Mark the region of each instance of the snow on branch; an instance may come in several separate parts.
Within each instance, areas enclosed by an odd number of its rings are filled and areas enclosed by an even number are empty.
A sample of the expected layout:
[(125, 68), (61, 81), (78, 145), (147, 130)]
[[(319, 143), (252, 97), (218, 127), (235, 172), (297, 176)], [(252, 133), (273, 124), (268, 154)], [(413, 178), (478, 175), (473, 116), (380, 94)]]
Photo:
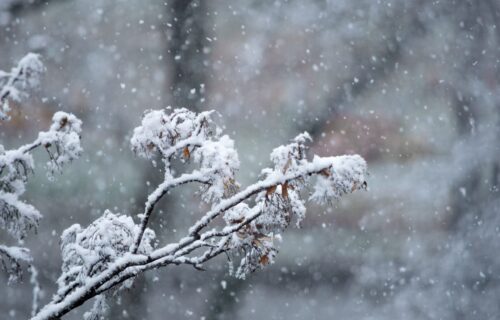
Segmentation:
[[(63, 112), (57, 112), (53, 117), (49, 130), (40, 133), (35, 141), (12, 150), (6, 150), (0, 143), (0, 227), (19, 242), (24, 239), (28, 232), (36, 229), (42, 216), (36, 208), (20, 199), (25, 191), (25, 186), (30, 174), (34, 172), (34, 163), (31, 152), (40, 147), (44, 147), (49, 155), (47, 167), (52, 174), (57, 171), (65, 164), (79, 157), (82, 151), (80, 143), (81, 127), (81, 121), (73, 115)], [(0, 71), (0, 120), (8, 120), (9, 100), (20, 101), (28, 96), (28, 91), (39, 86), (40, 76), (45, 70), (39, 55), (31, 53), (20, 60), (17, 66), (9, 72)], [(37, 278), (38, 272), (33, 264), (29, 249), (17, 246), (0, 245), (0, 266), (9, 274), (9, 282), (15, 281), (21, 277), (23, 264), (29, 266), (28, 270), (31, 274), (30, 282), (33, 286), (33, 292), (32, 311), (33, 315), (38, 311), (38, 303), (40, 288)]]
[(9, 119), (8, 112), (10, 111), (9, 100), (19, 102), (27, 97), (29, 91), (39, 86), (41, 74), (46, 70), (38, 54), (30, 53), (21, 59), (16, 67), (12, 68), (10, 72), (5, 72), (0, 70), (0, 120), (4, 120)]
[[(238, 187), (234, 175), (239, 166), (238, 154), (234, 148), (234, 142), (226, 135), (222, 135), (222, 130), (212, 119), (213, 111), (197, 113), (182, 108), (173, 110), (155, 110), (146, 112), (139, 127), (135, 128), (131, 141), (132, 148), (138, 155), (149, 159), (153, 157), (155, 151), (159, 153), (165, 167), (165, 180), (148, 198), (143, 215), (141, 217), (141, 229), (132, 250), (134, 254), (139, 244), (147, 223), (157, 201), (173, 187), (190, 182), (199, 182), (202, 186), (203, 199), (208, 202), (217, 202), (224, 197), (236, 191)], [(171, 161), (177, 159), (184, 162), (191, 160), (199, 165), (199, 169), (187, 174), (174, 178), (170, 167)]]
[[(155, 164), (158, 157), (165, 166), (164, 180), (148, 198), (143, 212), (139, 216), (140, 222), (136, 225), (130, 217), (112, 214), (108, 211), (86, 228), (75, 225), (66, 230), (62, 237), (63, 264), (57, 295), (32, 319), (54, 319), (62, 316), (92, 298), (97, 298), (94, 307), (87, 315), (96, 318), (101, 317), (107, 308), (104, 299), (109, 293), (116, 294), (123, 286), (127, 286), (140, 273), (163, 266), (185, 264), (201, 270), (204, 263), (224, 253), (237, 265), (235, 270), (231, 267), (230, 272), (240, 278), (273, 262), (278, 252), (277, 242), (287, 228), (294, 225), (298, 227), (305, 216), (307, 199), (320, 203), (337, 199), (343, 195), (366, 187), (366, 162), (360, 156), (314, 157), (308, 161), (307, 144), (311, 139), (307, 133), (301, 134), (286, 145), (277, 147), (271, 154), (272, 167), (263, 170), (260, 180), (242, 189), (236, 181), (235, 175), (239, 167), (238, 155), (233, 142), (213, 119), (214, 112), (195, 113), (185, 109), (150, 110), (144, 114), (141, 125), (135, 129), (131, 140), (132, 150), (138, 155), (152, 160)], [(211, 209), (190, 227), (185, 237), (174, 243), (155, 246), (154, 226), (147, 226), (155, 206), (169, 190), (186, 183), (195, 183), (199, 185), (202, 199), (211, 204)], [(182, 163), (192, 162), (196, 167), (189, 172), (175, 173), (170, 167), (173, 160), (178, 160)], [(225, 227), (216, 227), (215, 220), (224, 221)]]
[(0, 244), (0, 261), (4, 270), (6, 270), (9, 276), (9, 282), (17, 281), (20, 277), (22, 272), (21, 263), (31, 263), (32, 259), (29, 250), (25, 248), (13, 246), (9, 247)]
[[(139, 226), (134, 223), (131, 217), (120, 215), (116, 215), (107, 210), (103, 216), (96, 220), (91, 225), (84, 229), (77, 224), (65, 230), (61, 237), (61, 246), (63, 261), (62, 268), (63, 272), (58, 282), (60, 288), (64, 288), (69, 285), (74, 287), (84, 282), (86, 277), (91, 277), (102, 272), (119, 257), (129, 252), (134, 242), (135, 237), (139, 230)], [(150, 254), (153, 250), (155, 234), (152, 230), (148, 229), (144, 233), (140, 248), (138, 250), (138, 254)], [(65, 295), (64, 290), (59, 294)]]
[[(20, 199), (25, 191), (25, 185), (30, 175), (34, 170), (34, 163), (31, 152), (38, 147), (44, 147), (49, 155), (49, 160), (46, 165), (51, 172), (61, 169), (61, 166), (79, 157), (82, 151), (80, 144), (81, 121), (72, 114), (57, 112), (53, 117), (51, 126), (48, 131), (40, 132), (37, 139), (33, 142), (22, 146), (17, 149), (5, 151), (0, 144), (0, 227), (5, 230), (14, 238), (19, 241), (23, 239), (29, 231), (36, 229), (42, 216), (36, 208)], [(22, 264), (29, 264), (35, 291), (39, 291), (36, 279), (36, 269), (31, 264), (31, 257), (28, 249), (14, 246), (8, 247), (0, 244), (0, 258), (3, 268), (9, 275), (10, 282), (20, 277)], [(36, 307), (36, 294), (33, 301)]]
[(31, 229), (35, 229), (41, 216), (37, 209), (19, 199), (25, 191), (25, 185), (29, 176), (34, 170), (34, 162), (31, 153), (34, 149), (41, 146), (45, 147), (49, 156), (47, 166), (50, 170), (54, 170), (64, 164), (78, 158), (82, 150), (80, 144), (81, 121), (73, 115), (62, 112), (57, 112), (52, 119), (53, 123), (48, 131), (40, 132), (37, 139), (33, 142), (17, 149), (5, 151), (0, 145), (0, 227), (4, 228), (12, 236), (21, 241)]

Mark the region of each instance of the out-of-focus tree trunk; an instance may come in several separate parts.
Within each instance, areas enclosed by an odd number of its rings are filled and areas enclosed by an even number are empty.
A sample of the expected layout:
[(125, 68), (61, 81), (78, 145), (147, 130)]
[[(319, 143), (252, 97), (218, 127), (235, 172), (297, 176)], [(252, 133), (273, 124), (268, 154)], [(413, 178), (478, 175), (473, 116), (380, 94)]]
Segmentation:
[[(167, 35), (166, 47), (167, 55), (167, 68), (170, 79), (170, 85), (169, 92), (172, 98), (171, 102), (174, 106), (183, 107), (196, 111), (203, 111), (207, 75), (206, 56), (204, 49), (204, 43), (206, 39), (206, 32), (207, 6), (206, 1), (198, 0), (173, 0), (166, 4), (167, 11), (166, 18), (169, 22), (166, 29)], [(127, 314), (129, 319), (145, 319), (149, 317), (144, 312), (147, 302), (145, 295), (148, 286), (146, 277), (141, 277), (141, 281), (136, 281), (135, 288), (129, 292), (123, 292), (120, 304), (113, 304), (111, 314), (116, 319), (123, 319), (123, 310)], [(147, 166), (143, 173), (144, 186), (135, 197), (137, 213), (141, 212), (147, 199), (148, 194), (154, 190), (160, 181), (161, 173), (158, 168)], [(169, 202), (168, 198), (161, 203), (161, 207), (167, 207)], [(167, 220), (165, 225), (169, 225), (167, 215), (162, 218)], [(153, 215), (152, 220), (159, 219), (157, 215)]]
[(207, 63), (205, 47), (206, 38), (207, 2), (202, 0), (173, 0), (167, 7), (171, 23), (169, 28), (167, 28), (167, 50), (171, 75), (171, 91), (174, 105), (180, 107), (186, 107), (196, 111), (202, 110), (204, 105), (204, 99), (207, 83)]
[[(457, 138), (459, 143), (466, 143), (471, 141), (479, 124), (477, 99), (470, 87), (474, 81), (484, 81), (485, 74), (481, 74), (482, 69), (475, 66), (482, 60), (482, 56), (487, 44), (487, 25), (489, 20), (487, 7), (484, 2), (465, 1), (456, 11), (460, 13), (455, 17), (457, 24), (462, 26), (462, 31), (468, 33), (463, 38), (468, 42), (464, 49), (464, 54), (469, 54), (460, 67), (460, 73), (464, 77), (452, 89), (452, 107), (456, 118)], [(449, 228), (456, 231), (459, 223), (466, 215), (474, 214), (480, 216), (479, 205), (486, 192), (483, 187), (482, 178), (483, 169), (479, 161), (474, 160), (462, 168), (464, 175), (452, 186), (450, 198), (452, 211), (449, 222)]]
[[(341, 82), (344, 85), (339, 86), (332, 93), (326, 101), (326, 104), (321, 115), (317, 117), (322, 121), (315, 121), (299, 122), (299, 131), (307, 131), (314, 137), (320, 137), (330, 120), (342, 114), (353, 100), (366, 94), (374, 87), (374, 83), (379, 83), (388, 78), (398, 69), (397, 67), (403, 56), (403, 50), (409, 44), (419, 39), (426, 34), (426, 27), (420, 18), (419, 14), (427, 3), (426, 1), (415, 1), (406, 7), (401, 14), (408, 15), (408, 19), (402, 19), (404, 23), (399, 20), (395, 21), (385, 28), (389, 32), (380, 51), (376, 52), (364, 49), (356, 50), (353, 56), (356, 63), (353, 63), (351, 74)], [(375, 61), (371, 58), (374, 56), (379, 58)], [(352, 79), (356, 79), (355, 83)]]
[[(207, 36), (206, 30), (208, 21), (207, 2), (203, 0), (172, 0), (167, 8), (171, 23), (167, 33), (167, 50), (171, 75), (170, 80), (172, 99), (174, 106), (185, 107), (195, 111), (201, 111), (205, 109), (205, 95), (207, 91), (207, 81), (209, 77), (207, 73), (208, 64), (208, 53), (204, 46)], [(207, 304), (208, 308), (206, 314), (208, 320), (223, 319), (236, 319), (236, 298), (243, 286), (241, 280), (231, 278), (226, 280), (226, 288), (221, 288), (220, 283), (225, 277), (226, 271), (222, 270), (215, 276), (216, 280), (213, 291)]]
[[(496, 42), (496, 47), (500, 46), (500, 3), (496, 0), (487, 0), (486, 2), (490, 9), (490, 13), (492, 16), (492, 20), (497, 22), (494, 29)], [(492, 173), (492, 182), (493, 186), (492, 191), (497, 194), (500, 189), (500, 151), (497, 151), (496, 160)], [(497, 141), (500, 141), (500, 101), (496, 101), (496, 111), (497, 115), (495, 130), (495, 136), (497, 137)], [(495, 86), (496, 88), (500, 87), (500, 63), (497, 61), (494, 67), (495, 69)], [(497, 100), (500, 100), (498, 97)]]
[[(466, 167), (462, 168), (463, 172), (462, 177), (455, 182), (451, 189), (450, 201), (451, 203), (451, 215), (449, 221), (449, 228), (456, 229), (459, 222), (466, 214), (470, 214), (477, 209), (478, 202), (481, 191), (481, 170), (475, 163), (469, 163)], [(462, 93), (455, 92), (452, 101), (453, 109), (456, 119), (457, 132), (459, 143), (465, 143), (469, 141), (474, 132), (475, 127), (478, 119), (475, 115), (474, 107), (474, 98), (469, 95), (465, 98)]]
[(7, 5), (7, 9), (13, 16), (17, 16), (31, 10), (39, 10), (44, 8), (50, 4), (55, 2), (68, 1), (72, 0), (18, 0), (16, 1), (12, 1)]

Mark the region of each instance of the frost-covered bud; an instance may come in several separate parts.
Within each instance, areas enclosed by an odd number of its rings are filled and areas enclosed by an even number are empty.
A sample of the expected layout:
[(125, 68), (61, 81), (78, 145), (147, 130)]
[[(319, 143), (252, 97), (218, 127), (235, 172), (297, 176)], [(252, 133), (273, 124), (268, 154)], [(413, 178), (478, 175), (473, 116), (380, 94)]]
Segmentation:
[(159, 150), (162, 150), (171, 145), (174, 133), (167, 116), (164, 110), (150, 110), (145, 113), (140, 126), (135, 128), (130, 142), (133, 150), (137, 155), (147, 158), (151, 158), (154, 153)]
[(209, 185), (205, 189), (202, 198), (208, 202), (216, 202), (225, 197), (233, 194), (238, 187), (235, 181), (235, 173), (238, 169), (240, 164), (237, 152), (234, 148), (234, 141), (225, 135), (216, 140), (210, 140), (206, 141), (198, 148), (193, 153), (194, 161), (200, 164), (200, 170), (204, 176), (208, 177)]
[[(249, 206), (245, 203), (239, 203), (232, 208), (226, 211), (224, 215), (224, 219), (227, 225), (231, 227), (238, 225), (245, 221), (250, 215), (252, 211)], [(232, 233), (231, 237), (231, 243), (230, 245), (233, 249), (242, 247), (244, 245), (249, 245), (253, 239), (253, 236), (257, 231), (254, 224), (251, 223), (244, 226), (235, 233)]]
[(273, 187), (272, 187), (267, 190), (265, 194), (261, 194), (256, 200), (261, 202), (262, 213), (256, 220), (256, 224), (259, 230), (266, 233), (271, 232), (282, 232), (294, 221), (298, 227), (305, 216), (306, 210), (304, 203), (300, 196), (299, 192), (292, 186), (286, 183)]
[(332, 162), (330, 169), (324, 170), (318, 177), (318, 179), (314, 187), (314, 191), (310, 198), (312, 200), (321, 204), (326, 203), (334, 199), (338, 199), (345, 194), (361, 189), (366, 188), (366, 176), (367, 166), (365, 160), (358, 155), (348, 155), (329, 158), (323, 158), (315, 157), (312, 163), (327, 160)]
[[(283, 174), (293, 174), (300, 171), (303, 165), (307, 163), (306, 154), (307, 148), (306, 143), (312, 140), (310, 136), (306, 131), (293, 139), (293, 141), (287, 145), (280, 146), (274, 149), (271, 154), (271, 160), (274, 164), (274, 169), (266, 169), (262, 171), (267, 177), (276, 173)], [(305, 177), (293, 180), (288, 183), (290, 187), (299, 189), (303, 187)]]
[(57, 111), (54, 115), (52, 119), (52, 123), (50, 129), (50, 131), (65, 133), (66, 134), (75, 133), (79, 135), (81, 132), (82, 121), (72, 114), (61, 111)]
[(251, 245), (246, 245), (240, 252), (243, 256), (237, 269), (234, 276), (241, 279), (245, 279), (246, 275), (273, 263), (278, 250), (274, 246), (274, 238), (272, 235), (270, 236), (261, 235), (260, 237), (255, 237), (252, 241)]
[(45, 67), (42, 62), (39, 54), (29, 53), (21, 59), (18, 64), (17, 68), (13, 73), (18, 73), (20, 76), (20, 80), (19, 84), (23, 89), (35, 88), (39, 86), (40, 82), (41, 75), (45, 72)]
[[(99, 273), (106, 269), (108, 265), (129, 252), (140, 229), (140, 226), (135, 224), (131, 217), (123, 215), (116, 215), (107, 210), (103, 215), (92, 223), (86, 228), (82, 228), (80, 225), (76, 224), (65, 230), (61, 236), (62, 266), (62, 273), (58, 281), (60, 289), (74, 281), (83, 283), (86, 277), (90, 277)], [(150, 229), (146, 229), (137, 254), (149, 254), (154, 249), (155, 233)]]
[(223, 217), (226, 223), (227, 224), (231, 226), (231, 225), (235, 225), (240, 223), (244, 221), (244, 219), (248, 217), (250, 214), (250, 208), (246, 203), (240, 202), (242, 203), (239, 203), (233, 207), (226, 211)]
[[(184, 108), (172, 110), (168, 108), (165, 110), (149, 110), (145, 112), (140, 126), (135, 128), (133, 135), (130, 141), (133, 151), (140, 156), (150, 159), (157, 151), (164, 157), (169, 157), (173, 155), (179, 154), (187, 158), (189, 157), (189, 146), (199, 144), (212, 133), (209, 127), (211, 111), (203, 112), (199, 114)], [(174, 147), (183, 141), (187, 143), (178, 150)]]
[(164, 110), (150, 110), (145, 113), (140, 126), (134, 129), (134, 133), (131, 139), (132, 150), (140, 156), (151, 159), (157, 151), (165, 163), (166, 170), (165, 176), (171, 179), (173, 175), (170, 169), (170, 165), (172, 158), (185, 162), (192, 160), (199, 165), (199, 174), (204, 177), (204, 184), (202, 188), (202, 198), (207, 202), (215, 203), (235, 193), (239, 187), (235, 180), (235, 173), (240, 164), (237, 153), (234, 147), (234, 141), (226, 135), (221, 135), (222, 129), (215, 124), (211, 118), (213, 111), (195, 113), (184, 108), (172, 110), (168, 108)]
[[(238, 278), (245, 278), (246, 275), (269, 264), (274, 262), (274, 257), (276, 256), (277, 250), (274, 245), (274, 238), (273, 233), (264, 233), (260, 230), (256, 221), (243, 225), (237, 232), (232, 233), (229, 247), (234, 255), (242, 257), (239, 265), (234, 275)], [(224, 219), (229, 227), (238, 226), (255, 213), (255, 210), (260, 210), (257, 206), (251, 209), (246, 203), (240, 203), (229, 210), (224, 214)]]
[(295, 167), (305, 158), (306, 154), (305, 155), (306, 148), (305, 144), (312, 140), (310, 136), (307, 132), (304, 132), (293, 139), (293, 140), (290, 144), (278, 147), (273, 150), (270, 156), (271, 160), (275, 165), (275, 169), (280, 171), (284, 173)]
[(80, 143), (81, 137), (81, 130), (82, 121), (72, 114), (60, 111), (55, 113), (52, 119), (52, 124), (49, 131), (39, 133), (39, 141), (46, 149), (50, 156), (50, 160), (47, 165), (51, 172), (57, 172), (65, 164), (79, 158), (83, 150)]
[(298, 227), (305, 215), (306, 210), (303, 201), (300, 196), (300, 191), (307, 177), (301, 173), (304, 166), (308, 164), (306, 157), (306, 148), (305, 143), (312, 140), (307, 132), (297, 135), (290, 144), (278, 147), (273, 150), (270, 157), (275, 166), (274, 169), (268, 168), (264, 169), (262, 173), (266, 178), (285, 174), (292, 175), (297, 174), (298, 178), (287, 181), (283, 183), (269, 187), (266, 191), (258, 195), (257, 200), (260, 204), (262, 208), (262, 213), (256, 222), (260, 231), (267, 233), (270, 232), (281, 232), (289, 226), (294, 220)]

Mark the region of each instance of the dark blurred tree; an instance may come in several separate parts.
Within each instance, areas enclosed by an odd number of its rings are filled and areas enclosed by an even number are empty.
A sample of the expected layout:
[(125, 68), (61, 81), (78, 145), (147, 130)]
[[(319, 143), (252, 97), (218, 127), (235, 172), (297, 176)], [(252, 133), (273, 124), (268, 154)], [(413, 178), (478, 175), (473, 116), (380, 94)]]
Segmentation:
[[(449, 12), (453, 24), (457, 29), (457, 35), (454, 45), (457, 51), (457, 57), (463, 56), (463, 59), (455, 59), (460, 62), (456, 80), (451, 86), (451, 101), (456, 120), (457, 139), (459, 144), (473, 143), (479, 137), (478, 130), (485, 130), (482, 126), (481, 112), (485, 107), (482, 98), (484, 92), (475, 89), (475, 83), (480, 83), (485, 87), (489, 87), (492, 80), (497, 84), (500, 79), (497, 74), (490, 74), (491, 66), (498, 63), (490, 60), (489, 56), (485, 55), (491, 44), (491, 31), (498, 33), (495, 26), (498, 12), (496, 1), (453, 1), (455, 5)], [(474, 158), (473, 160), (463, 165), (461, 177), (457, 180), (451, 190), (451, 207), (450, 228), (456, 229), (460, 221), (467, 215), (474, 215), (481, 216), (482, 204), (489, 197), (491, 184), (486, 183), (491, 173), (482, 159)]]
[(169, 65), (171, 77), (171, 85), (170, 90), (172, 94), (172, 98), (174, 106), (187, 107), (194, 111), (199, 111), (203, 109), (208, 76), (207, 74), (208, 62), (206, 58), (208, 52), (205, 47), (207, 19), (209, 17), (207, 9), (207, 2), (200, 0), (173, 0), (166, 5), (167, 11), (167, 15), (172, 20), (167, 29), (167, 49)]
[(50, 4), (57, 2), (68, 1), (72, 0), (12, 0), (10, 1), (6, 1), (5, 5), (0, 5), (0, 9), (7, 11), (13, 16), (19, 17), (17, 16), (24, 14), (29, 11), (38, 10), (42, 9)]
[[(167, 61), (166, 69), (170, 79), (170, 86), (167, 91), (171, 96), (170, 104), (180, 107), (185, 107), (194, 111), (202, 111), (204, 107), (204, 99), (206, 91), (207, 72), (206, 57), (204, 50), (204, 42), (206, 41), (207, 5), (206, 1), (196, 0), (175, 0), (165, 3), (166, 17), (170, 22), (162, 26), (166, 29), (167, 39), (166, 43)], [(114, 303), (110, 314), (117, 319), (122, 319), (124, 310), (130, 319), (142, 319), (147, 316), (144, 311), (147, 300), (145, 296), (148, 286), (148, 282), (146, 276), (141, 276), (141, 280), (136, 283), (134, 289), (124, 293), (118, 303)], [(139, 213), (148, 196), (162, 180), (157, 169), (148, 164), (144, 166), (143, 173), (144, 184), (148, 189), (141, 189), (135, 197), (135, 211)], [(168, 215), (164, 217), (155, 217), (154, 220), (163, 219), (166, 226), (171, 224), (167, 222), (172, 218)], [(172, 200), (168, 198), (162, 202), (161, 207), (167, 207)]]
[[(331, 86), (335, 89), (329, 94), (319, 115), (312, 115), (312, 118), (305, 118), (298, 122), (299, 131), (309, 131), (313, 137), (320, 137), (331, 120), (338, 117), (347, 111), (355, 99), (370, 93), (374, 86), (391, 77), (396, 72), (408, 46), (417, 41), (427, 34), (427, 27), (422, 13), (429, 4), (428, 0), (410, 1), (401, 1), (394, 3), (393, 9), (382, 13), (383, 17), (375, 27), (375, 32), (382, 34), (379, 42), (371, 42), (372, 38), (364, 38), (352, 45), (352, 56), (353, 60), (349, 68), (349, 75)], [(354, 12), (357, 5), (353, 5)], [(347, 39), (346, 43), (353, 42)]]

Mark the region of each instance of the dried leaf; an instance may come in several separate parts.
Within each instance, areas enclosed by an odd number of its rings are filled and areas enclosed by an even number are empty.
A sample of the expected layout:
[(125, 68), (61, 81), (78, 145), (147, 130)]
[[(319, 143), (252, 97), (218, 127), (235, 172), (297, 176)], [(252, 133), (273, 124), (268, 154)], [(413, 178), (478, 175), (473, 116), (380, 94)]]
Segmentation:
[(276, 191), (277, 186), (275, 185), (273, 186), (272, 186), (266, 189), (266, 197), (270, 196), (270, 195)]
[(329, 177), (331, 175), (330, 171), (327, 169), (325, 169), (321, 171), (318, 173), (324, 176), (327, 177)]
[(264, 266), (269, 264), (269, 257), (266, 255), (264, 255), (260, 257), (259, 262), (260, 264)]
[(242, 218), (234, 218), (236, 219), (232, 219), (231, 218), (230, 223), (234, 225), (242, 223), (245, 220)]
[(285, 182), (285, 183), (281, 185), (282, 191), (282, 196), (284, 199), (288, 199), (288, 182)]
[(185, 159), (189, 159), (190, 157), (190, 152), (188, 147), (186, 146), (183, 150), (183, 155)]
[(60, 121), (60, 127), (61, 129), (65, 127), (68, 122), (68, 118), (67, 117), (63, 117)]

